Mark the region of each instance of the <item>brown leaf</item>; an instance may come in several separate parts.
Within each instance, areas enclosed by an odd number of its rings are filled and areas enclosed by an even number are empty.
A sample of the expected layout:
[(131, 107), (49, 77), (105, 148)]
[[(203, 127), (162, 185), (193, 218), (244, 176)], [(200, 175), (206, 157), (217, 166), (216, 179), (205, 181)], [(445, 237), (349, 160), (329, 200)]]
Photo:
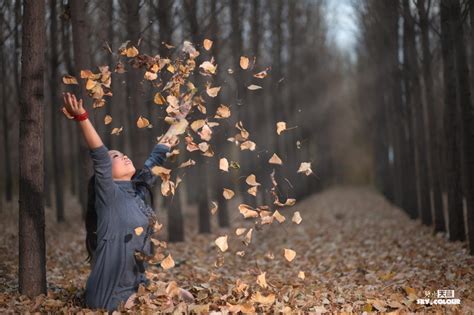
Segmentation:
[(299, 211), (296, 211), (293, 215), (292, 220), (294, 223), (299, 224), (301, 223), (302, 219)]
[(246, 183), (249, 185), (254, 186), (260, 186), (261, 184), (256, 181), (256, 176), (254, 174), (250, 174), (246, 179)]
[(244, 217), (245, 218), (255, 218), (259, 216), (257, 211), (252, 208), (251, 206), (244, 204), (240, 204), (238, 207), (239, 211)]
[(311, 175), (313, 172), (311, 168), (311, 162), (302, 162), (300, 165), (299, 169), (298, 169), (297, 173), (303, 173), (307, 176)]
[(110, 115), (106, 115), (104, 118), (104, 124), (107, 125), (111, 123), (112, 121), (112, 117)]
[(213, 42), (213, 41), (208, 39), (204, 39), (203, 44), (204, 49), (208, 51), (211, 49)]
[(245, 70), (248, 69), (249, 65), (249, 59), (247, 57), (243, 56), (241, 56), (240, 59), (240, 67)]
[(73, 84), (77, 85), (78, 83), (77, 79), (73, 76), (69, 75), (64, 75), (62, 81), (63, 79), (63, 83), (68, 85), (72, 85)]
[(286, 122), (277, 122), (276, 126), (277, 128), (277, 130), (276, 131), (278, 135), (282, 134), (280, 133), (286, 130), (287, 129), (286, 124)]
[(235, 194), (232, 190), (225, 188), (224, 187), (223, 194), (224, 198), (228, 200), (232, 198)]
[(161, 94), (161, 92), (160, 94), (159, 92), (155, 94), (154, 99), (154, 103), (158, 105), (164, 105), (166, 102), (164, 98)]
[(218, 208), (218, 204), (214, 201), (211, 202), (213, 206), (210, 210), (212, 215), (213, 215), (217, 212)]
[(216, 97), (218, 94), (221, 88), (222, 87), (212, 87), (212, 89), (210, 86), (206, 87), (206, 92), (208, 95), (208, 96), (212, 97)]
[(175, 266), (175, 263), (170, 253), (160, 264), (163, 269), (166, 270), (167, 270)]
[(219, 237), (215, 240), (215, 243), (223, 253), (224, 252), (228, 249), (228, 244), (227, 242), (228, 236), (226, 235)]
[(149, 120), (141, 116), (140, 116), (137, 121), (136, 123), (138, 128), (145, 128), (149, 126), (150, 124)]
[(255, 90), (262, 89), (262, 87), (257, 85), (252, 84), (247, 87), (249, 90)]
[(140, 226), (136, 228), (135, 227), (134, 231), (137, 236), (140, 236), (143, 232), (144, 231), (143, 227)]
[(286, 219), (283, 215), (282, 216), (278, 210), (276, 210), (273, 214), (273, 216), (280, 224), (284, 222)]
[(229, 165), (228, 160), (225, 158), (221, 158), (219, 161), (219, 169), (223, 171), (228, 172), (229, 170), (228, 171)]
[(119, 127), (121, 128), (113, 128), (111, 132), (112, 135), (119, 135), (123, 129), (123, 127)]
[(261, 274), (257, 276), (257, 283), (260, 287), (265, 288), (269, 287), (268, 286), (266, 280), (266, 272), (262, 272)]
[(285, 248), (284, 251), (284, 257), (290, 262), (295, 258), (296, 254), (297, 253), (293, 250)]
[(281, 164), (283, 163), (282, 160), (274, 153), (271, 158), (270, 158), (268, 162), (271, 164), (283, 165)]
[(196, 164), (196, 162), (194, 160), (190, 159), (187, 161), (182, 163), (177, 167), (179, 168), (183, 168), (191, 166)]
[(227, 118), (231, 116), (231, 113), (229, 107), (225, 105), (221, 104), (217, 109), (214, 118), (220, 119)]

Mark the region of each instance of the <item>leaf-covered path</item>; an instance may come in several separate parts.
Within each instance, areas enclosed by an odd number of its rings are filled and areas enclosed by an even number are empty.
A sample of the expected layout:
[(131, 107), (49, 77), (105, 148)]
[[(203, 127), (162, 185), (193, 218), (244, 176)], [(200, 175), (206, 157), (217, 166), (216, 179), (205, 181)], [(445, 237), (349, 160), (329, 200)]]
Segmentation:
[[(369, 188), (339, 187), (322, 192), (279, 212), (287, 219), (281, 224), (276, 221), (262, 229), (253, 230), (250, 244), (246, 246), (243, 241), (246, 234), (235, 236), (235, 229), (241, 227), (254, 227), (252, 220), (242, 220), (235, 205), (231, 229), (217, 229), (210, 235), (199, 235), (189, 226), (186, 243), (168, 244), (169, 252), (180, 265), (167, 271), (152, 267), (158, 298), (149, 301), (144, 295), (137, 307), (166, 311), (272, 311), (296, 310), (321, 312), (328, 311), (430, 311), (474, 313), (474, 258), (467, 255), (465, 244), (448, 242), (443, 234), (433, 235), (430, 228), (410, 219)], [(17, 294), (17, 230), (16, 217), (8, 214), (2, 222), (2, 235), (0, 263), (0, 312), (41, 311), (67, 309), (78, 312), (81, 307), (81, 295), (88, 273), (88, 265), (84, 262), (85, 252), (83, 244), (84, 234), (78, 212), (65, 224), (55, 225), (53, 213), (47, 212), (47, 242), (49, 295), (32, 301)], [(416, 298), (424, 298), (426, 291), (435, 292), (440, 289), (451, 289), (461, 301), (461, 305), (418, 305)], [(166, 305), (165, 290), (170, 281), (176, 281), (178, 286), (189, 289), (196, 298), (195, 304), (187, 305), (175, 298)], [(229, 249), (223, 253), (213, 244), (216, 237), (229, 234)], [(296, 251), (296, 257), (289, 263), (284, 256), (284, 248)], [(298, 225), (291, 221), (292, 213), (299, 210), (303, 221)], [(185, 216), (188, 223), (195, 221), (195, 209), (187, 209)], [(16, 213), (17, 209), (8, 209), (4, 212)], [(70, 209), (78, 209), (71, 200)]]

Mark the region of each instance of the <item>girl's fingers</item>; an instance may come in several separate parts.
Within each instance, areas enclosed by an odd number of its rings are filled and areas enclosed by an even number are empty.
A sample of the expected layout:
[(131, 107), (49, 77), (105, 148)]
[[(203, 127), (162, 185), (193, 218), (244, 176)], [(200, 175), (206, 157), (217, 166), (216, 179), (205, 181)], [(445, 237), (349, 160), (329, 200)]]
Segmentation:
[(79, 108), (82, 108), (83, 106), (83, 101), (81, 98), (79, 101)]

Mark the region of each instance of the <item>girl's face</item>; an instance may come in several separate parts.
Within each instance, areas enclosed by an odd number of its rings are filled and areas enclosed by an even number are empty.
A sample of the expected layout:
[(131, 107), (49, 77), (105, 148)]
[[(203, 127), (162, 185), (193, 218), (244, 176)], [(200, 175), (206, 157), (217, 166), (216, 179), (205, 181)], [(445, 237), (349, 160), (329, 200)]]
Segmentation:
[(125, 155), (119, 151), (115, 150), (109, 150), (108, 153), (112, 161), (112, 176), (114, 180), (131, 180), (131, 179), (135, 172), (135, 168), (132, 161)]

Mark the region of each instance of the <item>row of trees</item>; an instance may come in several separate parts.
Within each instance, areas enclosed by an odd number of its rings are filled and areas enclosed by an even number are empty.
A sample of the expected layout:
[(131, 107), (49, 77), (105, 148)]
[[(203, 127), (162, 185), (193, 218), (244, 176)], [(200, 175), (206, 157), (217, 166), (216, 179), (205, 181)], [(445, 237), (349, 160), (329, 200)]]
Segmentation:
[(419, 218), (423, 224), (433, 226), (433, 232), (447, 231), (451, 241), (469, 241), (470, 254), (474, 254), (474, 117), (471, 92), (474, 82), (470, 77), (470, 70), (474, 69), (474, 6), (471, 1), (449, 0), (434, 1), (430, 0), (415, 0), (387, 1), (365, 0), (358, 9), (359, 22), (361, 34), (358, 50), (359, 88), (359, 104), (364, 107), (369, 128), (378, 132), (371, 132), (374, 152), (377, 185), (387, 198), (405, 210), (411, 218)]
[[(0, 200), (13, 201), (19, 187), (20, 211), (20, 291), (31, 296), (46, 290), (45, 271), (44, 206), (51, 206), (56, 212), (57, 222), (69, 219), (64, 199), (72, 194), (85, 209), (87, 200), (86, 183), (92, 171), (88, 151), (74, 123), (66, 120), (60, 112), (63, 75), (70, 74), (79, 78), (81, 69), (97, 70), (97, 66), (108, 65), (112, 71), (119, 61), (125, 62), (125, 74), (112, 73), (112, 95), (104, 107), (94, 108), (83, 85), (73, 91), (84, 99), (93, 121), (107, 146), (129, 153), (137, 166), (142, 165), (148, 153), (166, 126), (164, 109), (153, 102), (153, 87), (143, 79), (143, 73), (121, 58), (116, 49), (127, 39), (143, 53), (173, 58), (180, 51), (184, 40), (191, 40), (202, 53), (197, 64), (212, 57), (217, 61), (218, 71), (213, 83), (223, 87), (217, 99), (207, 100), (207, 117), (212, 118), (218, 105), (225, 104), (231, 108), (232, 116), (214, 136), (214, 157), (197, 157), (196, 165), (188, 169), (185, 179), (173, 198), (164, 198), (159, 208), (167, 208), (169, 241), (184, 241), (182, 207), (197, 204), (199, 232), (211, 232), (210, 200), (217, 201), (219, 209), (217, 215), (220, 226), (230, 226), (236, 209), (228, 209), (222, 193), (224, 187), (235, 190), (245, 203), (252, 205), (273, 205), (270, 174), (275, 167), (281, 203), (287, 198), (300, 199), (331, 184), (335, 178), (343, 182), (344, 173), (337, 168), (332, 144), (336, 114), (332, 87), (342, 81), (341, 58), (327, 38), (323, 3), (319, 1), (260, 0), (228, 1), (204, 0), (112, 1), (52, 0), (46, 1), (2, 1), (0, 26), (2, 73), (7, 80), (2, 84), (1, 99), (2, 156), (0, 162), (4, 171)], [(257, 146), (255, 151), (243, 151), (226, 140), (238, 131), (234, 126), (240, 120)], [(256, 197), (247, 193), (245, 179), (252, 172), (263, 185)], [(241, 167), (226, 174), (218, 170), (218, 161), (222, 156), (238, 163)], [(301, 162), (312, 162), (316, 173), (308, 176), (296, 173)], [(136, 122), (139, 116), (148, 118), (154, 128), (137, 129)], [(241, 56), (250, 57), (252, 70), (244, 70), (239, 66)], [(285, 121), (290, 129), (277, 136), (275, 124), (280, 121)], [(268, 165), (268, 160), (275, 153), (284, 161), (282, 166)], [(205, 52), (201, 47), (205, 38), (213, 40), (212, 50)], [(267, 69), (269, 76), (264, 79), (254, 78), (252, 74)], [(112, 127), (122, 127), (124, 132), (111, 136)], [(259, 84), (263, 89), (252, 91), (246, 88), (251, 84)], [(113, 117), (113, 123), (107, 126), (103, 120), (107, 114)], [(203, 85), (203, 78), (197, 72), (192, 80)], [(13, 128), (19, 119), (21, 128)]]

